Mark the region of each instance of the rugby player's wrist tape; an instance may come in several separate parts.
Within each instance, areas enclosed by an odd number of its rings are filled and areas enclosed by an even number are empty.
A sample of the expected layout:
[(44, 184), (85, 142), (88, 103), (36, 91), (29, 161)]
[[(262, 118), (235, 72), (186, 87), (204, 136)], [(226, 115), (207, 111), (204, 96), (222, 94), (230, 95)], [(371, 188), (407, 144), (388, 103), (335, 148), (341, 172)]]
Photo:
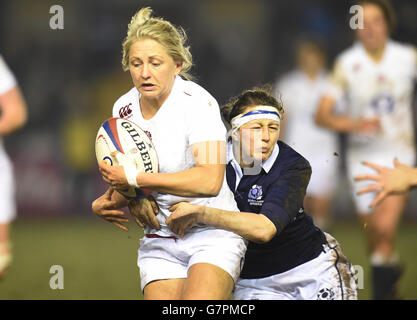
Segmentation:
[(129, 185), (135, 187), (135, 188), (139, 188), (139, 186), (137, 183), (137, 176), (140, 171), (132, 166), (133, 165), (124, 165), (123, 167), (125, 172), (126, 178), (128, 182)]
[(118, 152), (115, 156), (118, 162), (118, 164), (122, 166), (124, 170), (127, 181), (130, 186), (137, 188), (139, 188), (139, 186), (136, 179), (138, 174), (141, 171), (136, 168), (131, 158), (127, 157), (125, 154)]

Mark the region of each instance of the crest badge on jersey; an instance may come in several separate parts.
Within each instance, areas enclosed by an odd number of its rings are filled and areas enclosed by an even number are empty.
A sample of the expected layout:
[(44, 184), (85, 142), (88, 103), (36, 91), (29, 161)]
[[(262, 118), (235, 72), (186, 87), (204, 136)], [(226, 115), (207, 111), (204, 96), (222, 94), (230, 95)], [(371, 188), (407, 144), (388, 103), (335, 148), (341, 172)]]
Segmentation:
[(395, 101), (391, 94), (381, 94), (374, 97), (375, 98), (371, 101), (371, 105), (376, 114), (381, 115), (388, 114), (392, 112), (393, 112), (395, 105)]
[(263, 202), (262, 198), (263, 194), (263, 191), (262, 186), (256, 185), (257, 184), (253, 185), (249, 191), (248, 196), (248, 201), (250, 205), (262, 206)]

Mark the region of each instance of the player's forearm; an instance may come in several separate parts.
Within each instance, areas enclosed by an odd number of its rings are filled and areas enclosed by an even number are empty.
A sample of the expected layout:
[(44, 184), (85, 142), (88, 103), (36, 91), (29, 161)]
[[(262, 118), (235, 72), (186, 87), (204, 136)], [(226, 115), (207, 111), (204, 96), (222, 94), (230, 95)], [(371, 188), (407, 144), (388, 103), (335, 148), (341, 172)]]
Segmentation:
[(316, 124), (325, 128), (341, 133), (348, 133), (353, 131), (355, 126), (355, 124), (349, 117), (342, 115), (337, 115), (327, 114), (329, 115), (320, 116), (316, 117), (315, 120)]
[(333, 110), (336, 102), (336, 100), (330, 96), (325, 96), (320, 100), (317, 111), (315, 115), (315, 121), (317, 125), (321, 126), (334, 131), (342, 133), (347, 133), (353, 131), (356, 124), (348, 116), (342, 115), (335, 115)]
[(276, 233), (276, 229), (273, 223), (268, 218), (261, 214), (250, 213), (246, 212), (237, 212), (222, 210), (215, 208), (200, 206), (198, 206), (199, 216), (198, 221), (203, 224), (230, 231), (234, 232), (246, 239), (258, 243), (265, 243), (271, 240)]
[(216, 196), (220, 190), (223, 182), (225, 169), (225, 165), (207, 165), (209, 166), (194, 167), (190, 169), (174, 173), (139, 173), (137, 176), (137, 182), (140, 187), (146, 188), (157, 191), (184, 197), (207, 197)]
[(120, 209), (128, 206), (128, 201), (123, 195), (116, 191), (112, 193), (111, 200), (116, 202), (114, 208), (116, 209)]
[(410, 168), (410, 181), (409, 179), (410, 188), (414, 188), (417, 187), (417, 168)]

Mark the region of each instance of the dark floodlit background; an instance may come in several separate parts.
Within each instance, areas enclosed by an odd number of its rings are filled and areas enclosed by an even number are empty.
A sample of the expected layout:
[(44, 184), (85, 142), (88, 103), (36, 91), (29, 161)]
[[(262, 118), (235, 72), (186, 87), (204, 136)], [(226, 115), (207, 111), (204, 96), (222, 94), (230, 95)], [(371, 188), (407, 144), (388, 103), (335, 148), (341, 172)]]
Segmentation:
[[(94, 150), (94, 140), (99, 125), (111, 115), (112, 106), (115, 100), (132, 87), (129, 75), (121, 70), (121, 44), (131, 17), (142, 6), (151, 6), (157, 16), (161, 16), (184, 28), (188, 34), (195, 65), (192, 71), (198, 81), (222, 104), (246, 88), (273, 82), (294, 66), (294, 44), (298, 39), (308, 37), (321, 38), (329, 55), (329, 68), (335, 56), (353, 42), (353, 35), (348, 23), (351, 1), (317, 0), (206, 0), (194, 1), (190, 0), (118, 1), (101, 0), (53, 1), (8, 0), (0, 2), (0, 51), (17, 78), (26, 99), (29, 111), (29, 121), (25, 128), (5, 138), (7, 150), (14, 163), (17, 186), (18, 216), (15, 233), (16, 242), (23, 241), (22, 228), (26, 227), (25, 221), (40, 228), (51, 229), (40, 225), (40, 221), (66, 221), (71, 218), (102, 223), (91, 211), (91, 202), (107, 188), (98, 173)], [(392, 2), (398, 16), (399, 24), (392, 37), (396, 40), (417, 45), (417, 4), (415, 0), (397, 0)], [(341, 181), (336, 192), (333, 214), (335, 222), (353, 220), (353, 226), (357, 227), (344, 170), (344, 155), (340, 152)], [(64, 8), (64, 30), (51, 30), (49, 8), (57, 4)], [(412, 224), (417, 216), (417, 195), (414, 191), (404, 217), (407, 224)], [(22, 297), (17, 289), (10, 294), (4, 298)], [(102, 222), (103, 230), (113, 232), (113, 227)], [(135, 265), (135, 253), (129, 252), (131, 265)], [(131, 231), (132, 242), (136, 246), (137, 235)], [(137, 286), (137, 274), (130, 279)], [(416, 290), (407, 298), (417, 298)], [(87, 298), (80, 293), (74, 298)], [(32, 292), (29, 298), (39, 297)], [(362, 238), (359, 246), (365, 247)], [(20, 247), (16, 244), (16, 255)], [(49, 265), (60, 262), (51, 261)], [(0, 298), (2, 289), (0, 282)]]

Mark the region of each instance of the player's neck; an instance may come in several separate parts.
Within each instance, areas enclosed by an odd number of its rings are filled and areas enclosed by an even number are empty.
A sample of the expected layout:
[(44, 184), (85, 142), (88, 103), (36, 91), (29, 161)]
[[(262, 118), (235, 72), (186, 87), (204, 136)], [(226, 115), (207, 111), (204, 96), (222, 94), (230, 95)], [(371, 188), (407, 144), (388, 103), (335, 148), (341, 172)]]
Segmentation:
[(140, 107), (142, 114), (142, 115), (145, 120), (149, 120), (154, 117), (163, 104), (165, 102), (166, 98), (161, 101), (162, 100), (156, 99), (146, 99), (142, 96), (140, 99)]
[(321, 65), (315, 64), (314, 65), (312, 64), (309, 65), (300, 63), (298, 66), (298, 70), (306, 77), (311, 81), (314, 81), (319, 77), (323, 70), (323, 68)]
[(303, 72), (308, 79), (312, 81), (316, 80), (318, 77), (320, 73), (318, 70), (304, 70)]
[(386, 47), (386, 43), (383, 44), (383, 45), (377, 48), (366, 48), (365, 46), (365, 50), (368, 56), (375, 62), (380, 62), (383, 58), (385, 51)]
[(139, 102), (142, 115), (145, 120), (149, 120), (155, 116), (158, 111), (163, 105), (168, 98), (171, 93), (173, 87), (171, 86), (169, 89), (157, 95), (153, 96), (146, 96), (142, 94), (140, 97)]

